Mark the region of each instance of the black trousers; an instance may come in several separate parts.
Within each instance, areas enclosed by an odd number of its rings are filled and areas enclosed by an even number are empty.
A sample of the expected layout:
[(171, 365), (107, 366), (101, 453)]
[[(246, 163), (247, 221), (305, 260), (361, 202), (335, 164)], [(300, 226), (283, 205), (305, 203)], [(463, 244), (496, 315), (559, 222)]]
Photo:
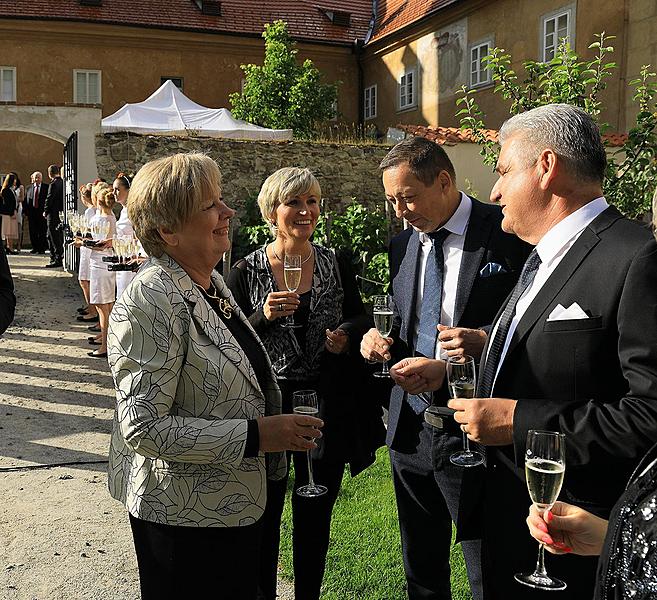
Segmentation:
[[(292, 498), (293, 532), (293, 555), (295, 600), (318, 600), (325, 568), (326, 556), (328, 550), (332, 510), (339, 492), (346, 463), (317, 460), (312, 462), (315, 483), (324, 485), (329, 490), (323, 496), (312, 498), (305, 498), (293, 493)], [(263, 518), (263, 534), (259, 582), (261, 595), (267, 600), (275, 600), (279, 550), (281, 518), (287, 489), (287, 477), (280, 481), (268, 481), (267, 494), (267, 504)], [(295, 473), (294, 490), (308, 483), (308, 474), (306, 453), (293, 452)]]
[(245, 527), (188, 527), (165, 525), (142, 520), (129, 515), (139, 568), (141, 600), (257, 600), (257, 575), (261, 530), (261, 521)]
[[(462, 448), (462, 439), (457, 436), (440, 432), (425, 423), (420, 433), (420, 441), (415, 453), (406, 454), (390, 450), (393, 480), (397, 504), (408, 596), (410, 600), (451, 600), (450, 571), (449, 563), (452, 531), (452, 521), (457, 522), (464, 469), (449, 463), (449, 456)], [(474, 600), (482, 600), (481, 561), (481, 540), (461, 542), (472, 593)], [(478, 470), (483, 478), (483, 467), (473, 467)]]
[(61, 229), (57, 229), (60, 223), (59, 215), (55, 216), (49, 215), (47, 218), (47, 233), (49, 249), (50, 250), (51, 262), (63, 260), (63, 233)]
[(30, 209), (28, 216), (28, 224), (30, 237), (32, 248), (38, 252), (44, 252), (48, 248), (47, 233), (47, 225), (46, 220), (43, 216), (42, 212), (38, 209)]

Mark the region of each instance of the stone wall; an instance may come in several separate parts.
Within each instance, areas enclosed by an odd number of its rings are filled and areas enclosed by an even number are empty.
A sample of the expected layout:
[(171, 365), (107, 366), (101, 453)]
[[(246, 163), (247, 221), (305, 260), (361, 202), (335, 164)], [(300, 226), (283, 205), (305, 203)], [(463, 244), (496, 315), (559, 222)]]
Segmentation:
[(123, 132), (100, 135), (96, 138), (96, 157), (99, 176), (110, 181), (120, 171), (135, 173), (145, 162), (180, 152), (202, 151), (212, 157), (218, 164), (222, 172), (224, 197), (231, 207), (241, 208), (246, 198), (256, 196), (266, 177), (279, 168), (286, 166), (309, 167), (320, 181), (323, 197), (327, 199), (330, 207), (339, 211), (354, 198), (362, 202), (383, 205), (384, 195), (378, 165), (390, 147), (381, 145), (353, 145), (303, 142), (296, 141), (284, 142), (245, 141), (200, 137), (184, 137), (141, 135)]

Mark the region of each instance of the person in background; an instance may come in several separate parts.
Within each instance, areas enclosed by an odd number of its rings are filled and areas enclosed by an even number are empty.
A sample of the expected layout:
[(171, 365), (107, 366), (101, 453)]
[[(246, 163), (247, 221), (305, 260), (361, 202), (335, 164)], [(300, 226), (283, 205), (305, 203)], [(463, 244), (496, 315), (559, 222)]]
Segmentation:
[(14, 189), (16, 179), (12, 173), (8, 173), (5, 177), (0, 190), (1, 201), (0, 210), (2, 217), (2, 237), (5, 241), (6, 245), (6, 253), (10, 255), (18, 254), (15, 248), (18, 238), (17, 209), (17, 200)]
[(13, 320), (16, 302), (12, 277), (3, 246), (0, 243), (0, 335), (5, 332)]
[[(112, 184), (115, 199), (122, 207), (120, 215), (116, 227), (116, 235), (134, 238), (134, 229), (128, 215), (127, 206), (127, 201), (131, 183), (131, 179), (123, 173), (118, 173)], [(125, 289), (137, 274), (132, 271), (120, 271), (116, 273), (116, 295), (118, 299)]]
[(99, 347), (87, 354), (94, 358), (107, 358), (107, 330), (109, 315), (116, 297), (116, 290), (115, 273), (107, 269), (108, 264), (102, 261), (103, 256), (111, 256), (111, 250), (104, 249), (106, 241), (116, 234), (116, 218), (113, 213), (112, 209), (115, 203), (113, 191), (108, 187), (97, 193), (96, 213), (90, 222), (93, 229), (93, 241), (100, 242), (99, 249), (91, 247), (90, 264), (90, 304), (94, 305), (98, 313), (101, 338)]
[[(516, 281), (530, 248), (516, 238), (500, 231), (501, 209), (473, 199), (457, 189), (455, 167), (442, 147), (425, 138), (411, 137), (397, 144), (380, 163), (385, 193), (398, 219), (404, 219), (412, 225), (391, 241), (389, 252), (390, 275), (394, 320), (390, 338), (384, 339), (375, 328), (368, 331), (361, 343), (362, 356), (369, 360), (414, 360), (419, 356), (444, 359), (465, 353), (478, 360), (486, 340), (486, 329)], [(477, 496), (482, 467), (466, 469), (450, 463), (450, 455), (463, 448), (462, 433), (445, 419), (443, 428), (436, 428), (424, 420), (424, 411), (432, 404), (444, 407), (449, 397), (446, 383), (437, 386), (433, 395), (417, 395), (417, 382), (393, 368), (391, 375), (396, 385), (391, 392), (387, 434), (399, 520), (409, 599), (451, 599), (450, 572), (452, 521), (456, 524), (466, 563), (471, 590), (475, 600), (482, 599), (479, 530), (472, 521), (459, 518), (459, 500), (462, 494)]]
[(31, 174), (31, 183), (26, 192), (26, 211), (28, 222), (30, 240), (32, 247), (30, 253), (35, 254), (44, 254), (48, 246), (47, 237), (47, 224), (43, 214), (43, 208), (47, 197), (49, 185), (42, 182), (42, 174), (37, 171)]
[(130, 221), (150, 258), (118, 300), (110, 316), (109, 359), (116, 390), (117, 404), (111, 439), (108, 478), (111, 495), (126, 505), (133, 533), (143, 600), (205, 599), (230, 600), (256, 600), (263, 510), (266, 504), (266, 479), (284, 477), (286, 450), (314, 449), (323, 421), (306, 415), (280, 415), (281, 395), (266, 352), (214, 266), (230, 246), (229, 223), (234, 213), (223, 201), (219, 168), (211, 158), (198, 153), (176, 155), (144, 164), (133, 181), (127, 205)]
[[(374, 462), (376, 449), (383, 444), (384, 430), (379, 405), (358, 353), (358, 342), (371, 323), (371, 319), (366, 316), (349, 258), (310, 241), (319, 218), (321, 191), (318, 181), (308, 169), (285, 167), (268, 176), (259, 192), (258, 204), (264, 220), (270, 227), (275, 239), (236, 263), (226, 280), (237, 301), (266, 348), (283, 393), (283, 413), (291, 413), (293, 391), (311, 389), (318, 391), (320, 416), (325, 423), (323, 439), (313, 458), (314, 480), (329, 489), (323, 496), (307, 498), (292, 493), (294, 583), (295, 597), (301, 600), (313, 600), (319, 598), (329, 540), (331, 516), (347, 462), (354, 476)], [(268, 499), (264, 517), (263, 547), (259, 582), (261, 595), (268, 600), (275, 600), (281, 519), (287, 487), (287, 476), (279, 481), (270, 481), (267, 490)], [(292, 254), (301, 255), (301, 279), (296, 292), (287, 291), (284, 274), (284, 257)], [(306, 453), (294, 453), (295, 471), (294, 490), (309, 482)], [(293, 318), (297, 328), (284, 327), (289, 318)]]
[[(83, 245), (83, 238), (75, 238), (74, 245), (79, 248), (79, 260), (78, 279), (85, 301), (85, 306), (78, 310), (79, 313), (78, 320), (84, 321), (98, 314), (95, 306), (90, 303), (90, 267), (91, 249)], [(79, 187), (80, 200), (85, 207), (84, 218), (89, 224), (95, 215), (96, 211), (92, 195), (92, 184), (88, 183)], [(90, 338), (90, 343), (95, 344), (100, 344), (100, 333), (97, 338)]]
[(17, 203), (16, 211), (17, 227), (17, 234), (16, 249), (19, 254), (22, 248), (23, 235), (25, 191), (25, 189), (21, 182), (17, 173), (12, 172), (15, 178), (13, 190), (15, 194)]
[(51, 164), (48, 168), (48, 175), (51, 179), (43, 211), (43, 215), (47, 223), (47, 236), (50, 253), (50, 263), (44, 266), (47, 268), (55, 268), (63, 266), (63, 233), (59, 227), (60, 223), (60, 218), (59, 213), (63, 211), (64, 203), (64, 197), (63, 180), (60, 175), (60, 166)]

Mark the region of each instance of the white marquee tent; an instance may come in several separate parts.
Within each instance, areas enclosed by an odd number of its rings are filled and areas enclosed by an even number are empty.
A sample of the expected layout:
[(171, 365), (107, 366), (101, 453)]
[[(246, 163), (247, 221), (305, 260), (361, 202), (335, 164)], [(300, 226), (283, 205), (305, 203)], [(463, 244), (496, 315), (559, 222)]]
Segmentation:
[(224, 108), (218, 109), (204, 107), (194, 102), (185, 95), (168, 79), (164, 84), (142, 103), (127, 104), (113, 114), (101, 120), (103, 133), (123, 131), (148, 134), (184, 134), (193, 131), (199, 135), (237, 139), (268, 140), (292, 140), (292, 130), (288, 129), (275, 130), (257, 126), (234, 118), (229, 110)]

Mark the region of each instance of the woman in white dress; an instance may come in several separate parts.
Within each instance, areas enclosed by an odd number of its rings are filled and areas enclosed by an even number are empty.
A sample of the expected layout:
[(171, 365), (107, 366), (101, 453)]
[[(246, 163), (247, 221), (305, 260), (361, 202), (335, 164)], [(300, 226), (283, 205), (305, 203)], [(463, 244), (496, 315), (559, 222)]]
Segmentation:
[(112, 255), (112, 249), (106, 248), (107, 243), (116, 233), (116, 218), (112, 211), (115, 202), (113, 192), (109, 187), (97, 194), (96, 214), (91, 220), (93, 240), (101, 243), (101, 249), (92, 248), (90, 259), (90, 302), (98, 310), (101, 333), (100, 345), (98, 349), (87, 354), (95, 358), (107, 358), (107, 328), (109, 316), (116, 297), (116, 288), (115, 273), (107, 269), (108, 263), (103, 262), (102, 257)]
[[(78, 280), (83, 293), (86, 305), (84, 309), (78, 309), (81, 320), (95, 317), (97, 312), (94, 306), (90, 304), (90, 260), (91, 250), (83, 245), (83, 238), (75, 238), (74, 245), (79, 248), (79, 263)], [(88, 224), (95, 215), (96, 210), (92, 193), (92, 184), (88, 183), (79, 187), (80, 199), (85, 208), (84, 219)]]
[[(113, 189), (115, 200), (123, 207), (116, 225), (117, 236), (134, 238), (135, 235), (133, 226), (128, 216), (126, 205), (130, 188), (131, 179), (123, 173), (119, 173), (113, 183)], [(116, 273), (116, 298), (120, 298), (123, 292), (136, 275), (134, 271), (120, 271)]]

